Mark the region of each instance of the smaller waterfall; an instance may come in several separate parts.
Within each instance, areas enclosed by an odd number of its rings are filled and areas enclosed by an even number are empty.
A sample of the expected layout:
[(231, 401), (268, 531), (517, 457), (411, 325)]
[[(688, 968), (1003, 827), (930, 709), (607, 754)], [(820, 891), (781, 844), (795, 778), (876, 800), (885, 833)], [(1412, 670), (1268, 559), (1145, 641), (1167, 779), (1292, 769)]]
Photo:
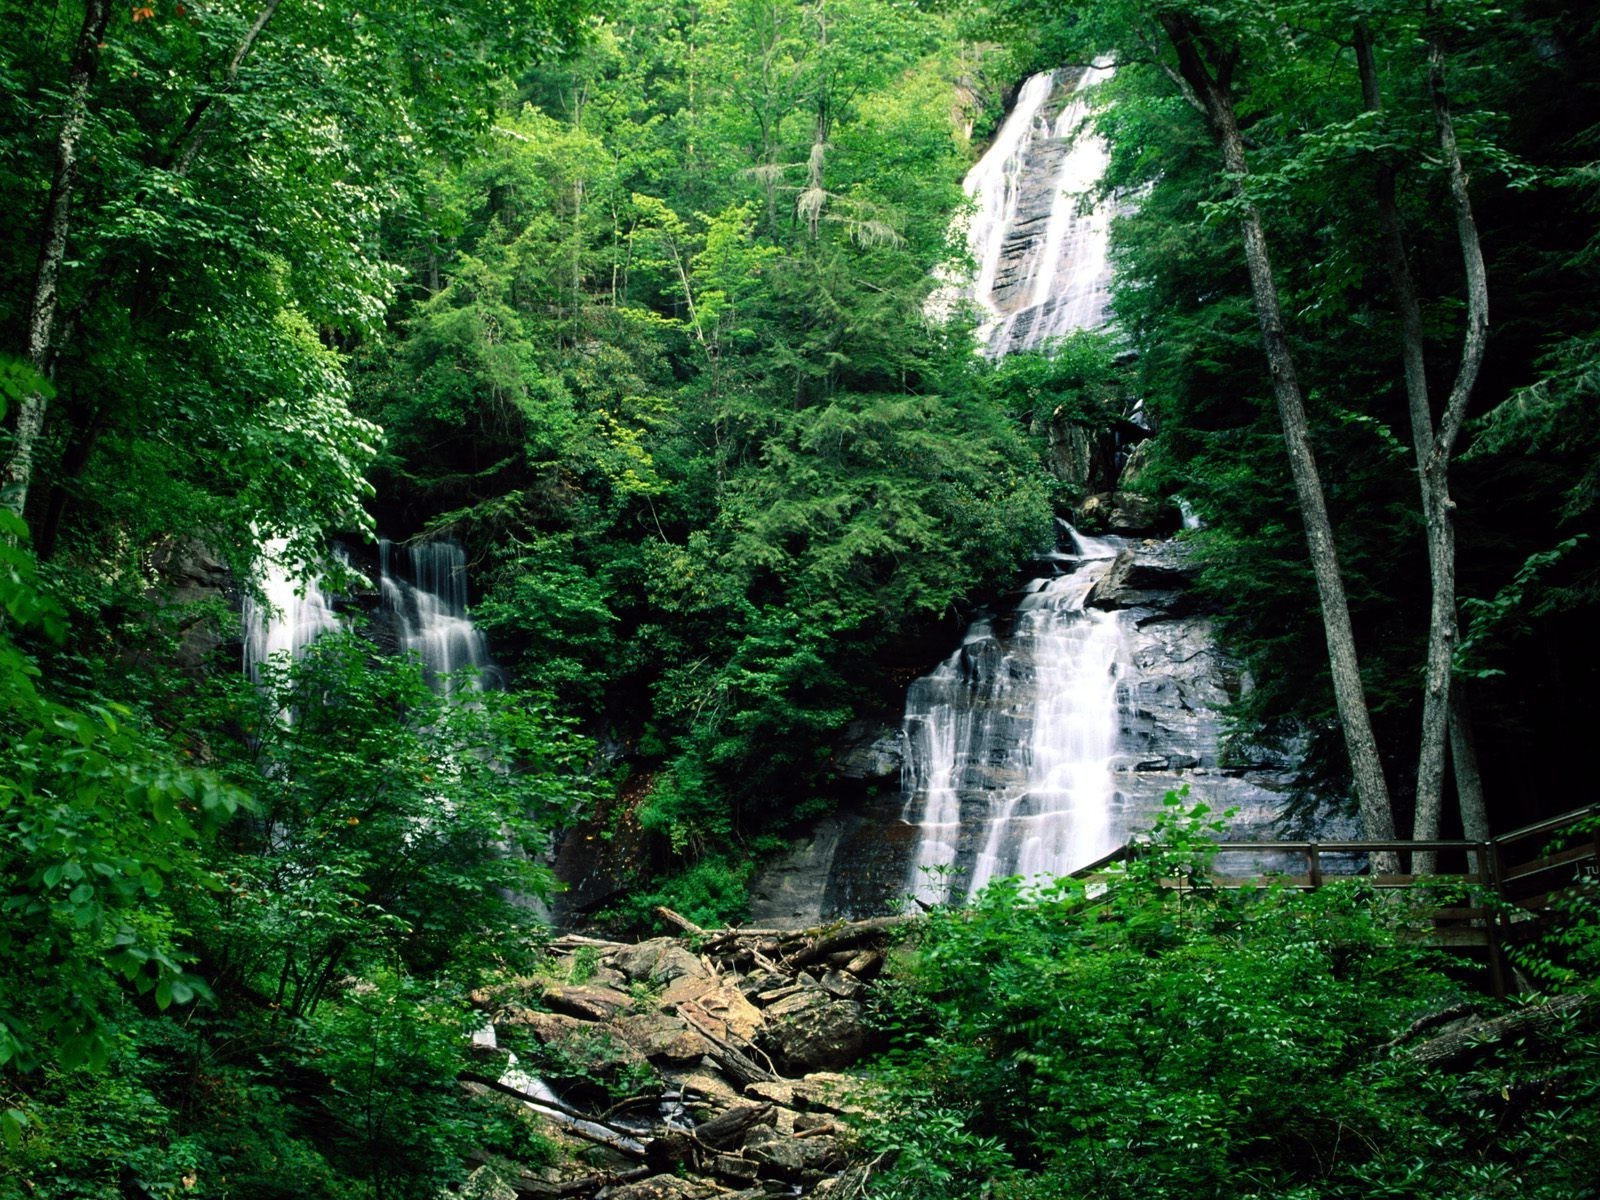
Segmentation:
[(245, 672), (252, 680), (259, 682), (261, 667), (277, 654), (286, 652), (290, 658), (296, 657), (317, 637), (340, 626), (339, 618), (333, 607), (331, 595), (325, 591), (320, 577), (301, 581), (291, 573), (281, 559), (288, 544), (284, 539), (273, 539), (263, 544), (257, 561), (261, 599), (247, 593), (243, 606)]
[(936, 904), (967, 897), (997, 877), (1065, 874), (1115, 847), (1109, 815), (1115, 795), (1112, 770), (1119, 725), (1117, 682), (1124, 641), (1117, 614), (1086, 609), (1088, 593), (1110, 567), (1117, 545), (1071, 532), (1074, 554), (1056, 556), (1071, 567), (1066, 574), (1033, 582), (1011, 616), (1009, 634), (998, 631), (994, 620), (975, 621), (958, 652), (909, 689), (903, 729), (908, 750), (903, 775), (904, 819), (919, 827), (910, 885), (918, 899)]
[[(380, 586), (384, 608), (392, 616), (401, 650), (417, 654), (436, 688), (444, 680), (453, 680), (453, 687), (476, 691), (497, 684), (484, 636), (468, 616), (466, 560), (462, 546), (450, 541), (431, 541), (400, 547), (386, 539), (380, 541)], [(394, 568), (398, 558), (409, 566), (406, 576)]]
[[(465, 553), (458, 544), (442, 540), (400, 546), (384, 538), (379, 545), (379, 587), (383, 608), (392, 623), (396, 649), (418, 655), (435, 689), (446, 679), (471, 692), (498, 685), (498, 676), (488, 656), (486, 640), (468, 615)], [(295, 658), (320, 634), (342, 627), (323, 579), (296, 580), (281, 561), (286, 542), (266, 542), (258, 559), (262, 602), (248, 596), (244, 605), (244, 667), (251, 678), (259, 681), (261, 665), (281, 651)]]

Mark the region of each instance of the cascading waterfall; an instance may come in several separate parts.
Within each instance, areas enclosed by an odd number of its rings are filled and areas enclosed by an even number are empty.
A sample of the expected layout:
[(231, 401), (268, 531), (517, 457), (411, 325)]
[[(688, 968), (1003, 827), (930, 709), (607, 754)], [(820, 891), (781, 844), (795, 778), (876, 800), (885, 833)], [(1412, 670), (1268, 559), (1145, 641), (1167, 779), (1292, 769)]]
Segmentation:
[[(392, 615), (401, 649), (419, 656), (433, 685), (479, 690), (496, 683), (484, 636), (468, 616), (466, 559), (462, 546), (450, 541), (435, 541), (399, 546), (386, 539), (380, 540), (380, 587), (384, 608)], [(409, 578), (394, 569), (397, 557), (409, 563)]]
[[(966, 176), (963, 189), (976, 205), (965, 232), (975, 269), (969, 283), (948, 281), (933, 304), (935, 311), (949, 311), (960, 298), (975, 302), (984, 314), (977, 333), (990, 357), (1040, 348), (1053, 338), (1106, 323), (1109, 301), (1109, 229), (1114, 206), (1088, 203), (1087, 197), (1102, 176), (1109, 157), (1105, 142), (1084, 129), (1089, 112), (1088, 89), (1110, 77), (1110, 65), (1100, 61), (1081, 73), (1067, 90), (1059, 72), (1038, 73), (1025, 83), (991, 147)], [(1054, 117), (1050, 115), (1065, 90), (1069, 98)]]
[[(466, 562), (461, 546), (445, 540), (401, 546), (384, 539), (379, 542), (379, 589), (384, 611), (392, 625), (397, 650), (418, 655), (432, 684), (473, 691), (497, 685), (498, 677), (490, 661), (485, 638), (468, 616)], [(284, 567), (282, 556), (286, 543), (272, 540), (261, 548), (259, 575), (263, 601), (247, 598), (244, 607), (246, 672), (259, 680), (261, 664), (282, 651), (295, 658), (317, 637), (342, 626), (332, 598), (321, 579), (298, 580)]]
[[(1054, 556), (1061, 574), (1032, 581), (1003, 631), (993, 619), (975, 622), (957, 653), (909, 689), (904, 724), (903, 819), (919, 827), (908, 887), (924, 903), (961, 900), (997, 877), (1063, 874), (1115, 848), (1110, 812), (1116, 798), (1112, 767), (1118, 739), (1118, 674), (1125, 644), (1118, 614), (1087, 609), (1085, 601), (1114, 558), (1119, 545), (1068, 531), (1073, 551)], [(978, 206), (966, 232), (976, 269), (970, 285), (946, 284), (989, 314), (977, 332), (991, 357), (1042, 347), (1052, 337), (1105, 323), (1108, 302), (1110, 210), (1082, 202), (1105, 170), (1106, 147), (1081, 129), (1088, 114), (1087, 89), (1110, 75), (1108, 66), (1097, 62), (1075, 81), (1057, 117), (1048, 115), (1062, 89), (1056, 72), (1037, 74), (1025, 83), (992, 148), (968, 174), (964, 187)]]
[(919, 827), (910, 883), (914, 894), (928, 904), (962, 899), (1000, 876), (1056, 875), (1099, 857), (1116, 845), (1109, 818), (1115, 792), (1112, 771), (1118, 728), (1117, 680), (1124, 639), (1118, 615), (1085, 608), (1087, 594), (1108, 570), (1118, 548), (1115, 542), (1073, 533), (1074, 553), (1056, 555), (1066, 573), (1032, 581), (1003, 633), (992, 619), (974, 622), (957, 652), (909, 689), (903, 729), (907, 749), (901, 789), (906, 798), (904, 818)]

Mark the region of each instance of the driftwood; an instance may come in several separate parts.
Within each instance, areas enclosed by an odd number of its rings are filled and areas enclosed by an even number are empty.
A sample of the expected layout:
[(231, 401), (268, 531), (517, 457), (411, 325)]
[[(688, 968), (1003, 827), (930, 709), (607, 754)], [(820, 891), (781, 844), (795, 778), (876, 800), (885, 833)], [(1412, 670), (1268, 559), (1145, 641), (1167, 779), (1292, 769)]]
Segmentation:
[(779, 1079), (778, 1075), (760, 1066), (738, 1049), (714, 1033), (687, 1011), (687, 1005), (679, 1005), (676, 1010), (679, 1017), (715, 1047), (713, 1055), (725, 1073), (743, 1087), (755, 1082), (773, 1082)]
[[(649, 1177), (653, 1173), (649, 1167), (639, 1167), (620, 1172), (596, 1173), (572, 1179), (557, 1181), (544, 1180), (520, 1169), (515, 1175), (508, 1176), (495, 1169), (494, 1177), (515, 1192), (519, 1200), (555, 1200), (592, 1195), (603, 1187), (633, 1182)], [(485, 1164), (490, 1161), (489, 1156), (475, 1151), (466, 1156), (470, 1162)]]
[(735, 1108), (699, 1125), (688, 1135), (702, 1147), (717, 1150), (730, 1149), (742, 1143), (745, 1135), (751, 1128), (757, 1125), (770, 1123), (775, 1120), (775, 1107), (771, 1102)]
[(496, 1079), (471, 1072), (462, 1072), (459, 1076), (463, 1081), (485, 1087), (512, 1097), (549, 1115), (565, 1118), (560, 1124), (562, 1130), (575, 1136), (604, 1146), (636, 1161), (647, 1159), (645, 1149), (631, 1132), (614, 1127), (599, 1119), (579, 1112), (559, 1103), (536, 1096)]
[(696, 937), (705, 937), (709, 934), (706, 930), (664, 905), (657, 905), (654, 910), (659, 916)]
[(1416, 1060), (1427, 1065), (1447, 1069), (1469, 1058), (1482, 1047), (1524, 1033), (1544, 1033), (1565, 1017), (1578, 1014), (1590, 1006), (1590, 999), (1584, 995), (1569, 994), (1555, 997), (1541, 1004), (1489, 1019), (1480, 1020), (1430, 1039), (1412, 1048), (1409, 1053)]
[(757, 1125), (772, 1123), (775, 1119), (775, 1106), (769, 1103), (737, 1107), (691, 1130), (675, 1130), (652, 1140), (647, 1147), (648, 1164), (657, 1171), (670, 1172), (695, 1161), (701, 1151), (714, 1152), (737, 1149), (750, 1129)]
[(701, 931), (706, 939), (701, 948), (704, 953), (716, 953), (749, 940), (777, 941), (781, 946), (802, 942), (782, 955), (790, 965), (798, 965), (866, 941), (891, 928), (920, 918), (914, 913), (856, 921), (838, 922), (801, 929), (766, 927), (730, 927), (713, 931)]
[(1389, 1051), (1412, 1041), (1426, 1031), (1439, 1028), (1457, 1020), (1478, 1015), (1479, 1009), (1473, 1003), (1457, 1003), (1440, 1010), (1428, 1013), (1414, 1021), (1403, 1031), (1379, 1049), (1383, 1051)]

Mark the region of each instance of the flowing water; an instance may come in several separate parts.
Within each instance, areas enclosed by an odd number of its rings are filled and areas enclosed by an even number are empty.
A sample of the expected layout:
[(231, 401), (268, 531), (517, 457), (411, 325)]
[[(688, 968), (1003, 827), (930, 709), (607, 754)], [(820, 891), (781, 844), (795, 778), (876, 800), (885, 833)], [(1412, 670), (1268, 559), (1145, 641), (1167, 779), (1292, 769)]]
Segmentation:
[(406, 546), (380, 540), (380, 589), (384, 608), (392, 615), (401, 650), (419, 656), (433, 685), (454, 690), (479, 690), (496, 684), (496, 676), (488, 656), (486, 639), (468, 615), (467, 569), (464, 549), (452, 541), (432, 541)]
[(906, 799), (904, 818), (919, 827), (910, 883), (914, 895), (928, 903), (959, 901), (997, 877), (1057, 875), (1101, 856), (1117, 844), (1109, 819), (1115, 794), (1112, 766), (1118, 738), (1118, 676), (1125, 641), (1118, 614), (1085, 608), (1085, 598), (1109, 568), (1118, 545), (1072, 533), (1073, 553), (1055, 555), (1064, 573), (1032, 581), (1007, 621), (979, 620), (970, 627), (962, 646), (934, 672), (910, 686), (903, 727), (907, 751), (901, 789)]
[(262, 545), (257, 570), (261, 599), (247, 594), (243, 606), (245, 671), (253, 681), (260, 682), (261, 667), (279, 653), (295, 659), (317, 637), (340, 626), (339, 618), (334, 609), (332, 596), (324, 590), (321, 579), (300, 580), (281, 560), (288, 542), (273, 538)]
[[(499, 678), (488, 656), (486, 641), (469, 616), (465, 551), (452, 541), (434, 541), (402, 546), (385, 539), (379, 542), (379, 594), (399, 652), (418, 655), (434, 688), (473, 690), (496, 686)], [(319, 578), (303, 581), (295, 577), (281, 562), (284, 542), (266, 542), (259, 561), (259, 580), (263, 601), (247, 598), (244, 608), (246, 671), (259, 680), (261, 665), (278, 653), (296, 657), (318, 636), (343, 626), (333, 598)]]
[[(903, 819), (918, 828), (908, 888), (925, 903), (959, 901), (999, 876), (1061, 875), (1115, 848), (1111, 811), (1116, 798), (1113, 770), (1119, 731), (1118, 678), (1126, 649), (1119, 615), (1087, 608), (1084, 601), (1115, 558), (1118, 543), (1081, 536), (1069, 528), (1071, 551), (1052, 556), (1056, 574), (1030, 582), (1016, 608), (1002, 620), (983, 619), (970, 626), (960, 650), (909, 689), (904, 724)], [(1082, 130), (1089, 111), (1086, 90), (1109, 76), (1109, 68), (1097, 63), (1067, 85), (1055, 71), (1035, 75), (1024, 84), (992, 147), (969, 173), (963, 185), (977, 207), (966, 230), (975, 270), (969, 283), (947, 281), (943, 305), (949, 307), (951, 291), (976, 303), (985, 315), (977, 333), (992, 357), (1043, 347), (1053, 337), (1105, 323), (1108, 303), (1110, 209), (1085, 200), (1106, 167), (1106, 146)]]
[(990, 356), (1042, 348), (1053, 338), (1106, 323), (1109, 301), (1109, 228), (1114, 206), (1090, 199), (1108, 161), (1107, 145), (1084, 128), (1089, 114), (1088, 89), (1110, 77), (1110, 67), (1098, 62), (1069, 83), (1060, 72), (1042, 72), (1027, 80), (990, 148), (966, 176), (963, 189), (976, 206), (966, 226), (966, 243), (976, 267), (969, 282), (949, 280), (933, 306), (946, 312), (961, 298), (977, 304), (981, 315), (978, 335)]

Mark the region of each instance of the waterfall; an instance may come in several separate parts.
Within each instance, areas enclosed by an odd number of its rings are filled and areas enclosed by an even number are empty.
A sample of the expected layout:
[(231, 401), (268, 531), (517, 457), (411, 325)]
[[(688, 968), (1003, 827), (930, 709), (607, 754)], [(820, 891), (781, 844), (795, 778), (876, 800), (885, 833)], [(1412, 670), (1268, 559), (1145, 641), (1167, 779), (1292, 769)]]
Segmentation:
[[(975, 206), (966, 226), (966, 244), (976, 267), (969, 283), (947, 280), (933, 304), (935, 312), (948, 312), (960, 298), (976, 303), (983, 315), (977, 334), (991, 357), (1041, 348), (1051, 339), (1079, 329), (1097, 328), (1107, 320), (1110, 274), (1108, 251), (1112, 206), (1090, 204), (1086, 198), (1101, 178), (1108, 160), (1106, 143), (1086, 131), (1089, 89), (1110, 76), (1110, 66), (1102, 60), (1082, 72), (1067, 88), (1060, 72), (1043, 72), (1027, 80), (989, 150), (967, 174), (963, 188)], [(1054, 118), (1051, 113), (1066, 92), (1066, 101)]]
[(283, 556), (288, 544), (286, 539), (271, 539), (262, 545), (257, 561), (259, 597), (247, 593), (243, 606), (245, 673), (258, 683), (262, 665), (281, 652), (297, 658), (306, 646), (323, 633), (339, 627), (339, 618), (320, 578), (299, 580), (284, 563)]
[[(1119, 734), (1118, 677), (1127, 652), (1120, 615), (1085, 606), (1091, 590), (1109, 570), (1120, 543), (1087, 537), (1065, 525), (1072, 550), (1051, 556), (1060, 574), (1032, 581), (1004, 625), (989, 618), (973, 623), (957, 652), (909, 689), (902, 731), (907, 749), (902, 776), (903, 820), (918, 827), (909, 887), (928, 904), (961, 900), (997, 877), (1062, 874), (1093, 860), (1116, 846), (1110, 814), (1117, 798), (1113, 769)], [(1055, 336), (1104, 324), (1108, 308), (1110, 211), (1083, 202), (1107, 165), (1106, 146), (1082, 130), (1089, 112), (1086, 91), (1109, 75), (1109, 66), (1097, 62), (1064, 88), (1058, 72), (1036, 74), (1025, 83), (993, 144), (963, 183), (976, 208), (965, 231), (976, 271), (964, 287), (947, 279), (940, 305), (949, 309), (952, 290), (978, 304), (986, 315), (977, 332), (991, 357), (1040, 348)]]
[(1010, 875), (1056, 875), (1101, 856), (1116, 845), (1109, 818), (1115, 795), (1112, 768), (1118, 733), (1118, 665), (1125, 651), (1118, 614), (1087, 609), (1085, 599), (1110, 567), (1117, 545), (1072, 533), (1075, 553), (1056, 556), (1069, 562), (1066, 574), (1032, 581), (1003, 632), (989, 619), (974, 622), (957, 652), (909, 689), (903, 728), (907, 749), (903, 779), (904, 819), (919, 827), (910, 883), (917, 898), (930, 904), (963, 899), (994, 879)]
[[(379, 589), (383, 611), (391, 623), (397, 650), (418, 655), (435, 689), (448, 679), (472, 692), (496, 685), (498, 678), (488, 656), (486, 640), (468, 615), (465, 551), (453, 541), (434, 541), (405, 546), (382, 539), (379, 544)], [(259, 679), (261, 665), (280, 651), (296, 657), (317, 637), (342, 625), (323, 579), (296, 580), (281, 561), (286, 542), (268, 541), (257, 560), (262, 601), (248, 596), (244, 604), (245, 668), (252, 679)]]
[[(380, 588), (384, 609), (392, 616), (400, 649), (418, 655), (434, 687), (449, 679), (454, 689), (481, 690), (496, 683), (484, 636), (468, 615), (465, 551), (457, 543), (442, 540), (399, 546), (386, 539), (380, 540)], [(410, 572), (403, 574), (395, 569), (396, 558), (408, 563)]]

